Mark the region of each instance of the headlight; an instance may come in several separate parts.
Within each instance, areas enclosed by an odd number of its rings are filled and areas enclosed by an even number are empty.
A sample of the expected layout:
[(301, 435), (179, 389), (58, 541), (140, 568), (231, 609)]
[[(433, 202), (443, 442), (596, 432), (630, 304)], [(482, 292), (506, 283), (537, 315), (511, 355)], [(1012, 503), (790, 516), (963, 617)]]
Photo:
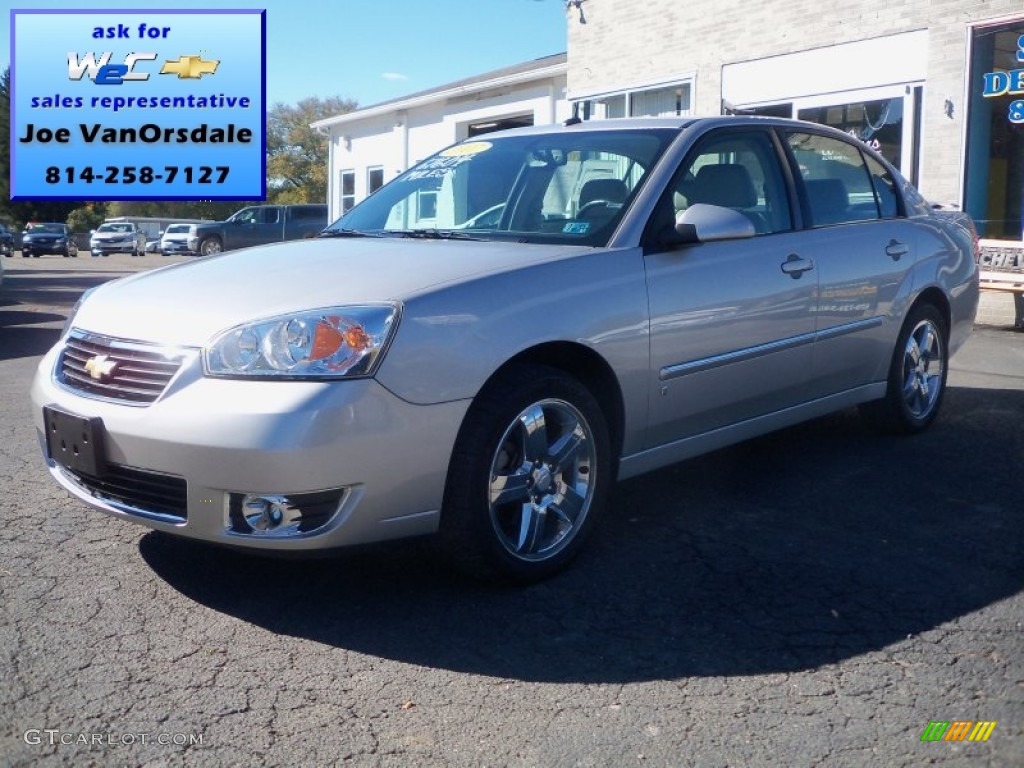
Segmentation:
[(100, 286), (93, 286), (83, 292), (73, 306), (65, 322), (61, 332), (61, 337), (65, 336), (71, 328), (74, 320), (80, 308), (92, 293), (97, 290)]
[(228, 377), (293, 378), (323, 379), (372, 375), (397, 326), (399, 306), (390, 304), (319, 309), (267, 319), (235, 327), (219, 335), (204, 353), (204, 367), (207, 375)]

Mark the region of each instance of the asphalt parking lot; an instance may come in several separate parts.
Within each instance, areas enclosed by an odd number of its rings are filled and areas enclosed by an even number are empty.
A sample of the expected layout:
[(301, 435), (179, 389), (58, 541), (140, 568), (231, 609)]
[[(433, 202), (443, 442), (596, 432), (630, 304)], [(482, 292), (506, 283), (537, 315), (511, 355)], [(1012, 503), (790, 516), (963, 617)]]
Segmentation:
[[(83, 289), (119, 274), (183, 260), (156, 256), (8, 258), (0, 299), (0, 487), (6, 491), (0, 552), (0, 765), (716, 766), (1024, 765), (1024, 336), (1005, 325), (1000, 297), (988, 297), (975, 335), (953, 362), (943, 414), (930, 431), (913, 439), (879, 437), (864, 428), (854, 412), (843, 412), (622, 483), (589, 548), (567, 573), (537, 586), (511, 590), (477, 586), (439, 566), (427, 541), (360, 550), (331, 561), (266, 560), (175, 541), (88, 510), (58, 489), (45, 473), (29, 411), (27, 389), (39, 356), (55, 341), (67, 311)], [(932, 721), (996, 722), (986, 742), (921, 741)]]

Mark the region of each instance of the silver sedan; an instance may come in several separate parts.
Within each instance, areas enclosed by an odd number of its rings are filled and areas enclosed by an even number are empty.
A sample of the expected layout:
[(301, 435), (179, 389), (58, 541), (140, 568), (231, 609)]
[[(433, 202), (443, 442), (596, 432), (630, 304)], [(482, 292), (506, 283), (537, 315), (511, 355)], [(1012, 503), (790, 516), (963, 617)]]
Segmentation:
[(782, 119), (724, 118), (593, 122), (512, 130), (467, 140), (420, 162), (335, 222), (318, 239), (263, 247), (138, 274), (93, 289), (78, 303), (57, 345), (42, 359), (31, 391), (42, 452), (54, 480), (95, 509), (171, 534), (263, 551), (309, 551), (435, 533), (451, 561), (487, 577), (528, 582), (551, 574), (573, 558), (603, 511), (613, 482), (842, 408), (857, 406), (880, 429), (904, 433), (923, 431), (940, 413), (949, 359), (970, 333), (978, 301), (976, 237), (967, 216), (936, 212), (892, 166), (857, 140), (826, 127)]

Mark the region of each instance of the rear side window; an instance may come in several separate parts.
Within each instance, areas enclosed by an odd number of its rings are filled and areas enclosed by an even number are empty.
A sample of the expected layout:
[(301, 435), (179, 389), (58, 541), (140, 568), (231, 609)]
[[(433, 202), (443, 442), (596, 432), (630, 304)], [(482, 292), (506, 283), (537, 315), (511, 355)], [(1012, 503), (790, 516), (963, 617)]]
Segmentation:
[(794, 132), (787, 135), (787, 142), (797, 165), (804, 190), (804, 215), (810, 226), (815, 227), (878, 219), (881, 215), (879, 201), (863, 153), (854, 145), (835, 138), (809, 133)]
[(882, 218), (896, 218), (899, 214), (898, 194), (895, 183), (888, 169), (871, 156), (865, 154), (865, 158)]

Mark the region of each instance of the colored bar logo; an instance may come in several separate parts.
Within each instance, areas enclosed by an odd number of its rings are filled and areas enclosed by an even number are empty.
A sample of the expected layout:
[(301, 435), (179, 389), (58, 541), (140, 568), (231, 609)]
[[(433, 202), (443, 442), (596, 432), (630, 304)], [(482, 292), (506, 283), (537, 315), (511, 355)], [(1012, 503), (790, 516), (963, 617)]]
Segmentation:
[(920, 738), (924, 742), (947, 741), (961, 741), (984, 742), (988, 740), (997, 724), (997, 721), (930, 721)]

